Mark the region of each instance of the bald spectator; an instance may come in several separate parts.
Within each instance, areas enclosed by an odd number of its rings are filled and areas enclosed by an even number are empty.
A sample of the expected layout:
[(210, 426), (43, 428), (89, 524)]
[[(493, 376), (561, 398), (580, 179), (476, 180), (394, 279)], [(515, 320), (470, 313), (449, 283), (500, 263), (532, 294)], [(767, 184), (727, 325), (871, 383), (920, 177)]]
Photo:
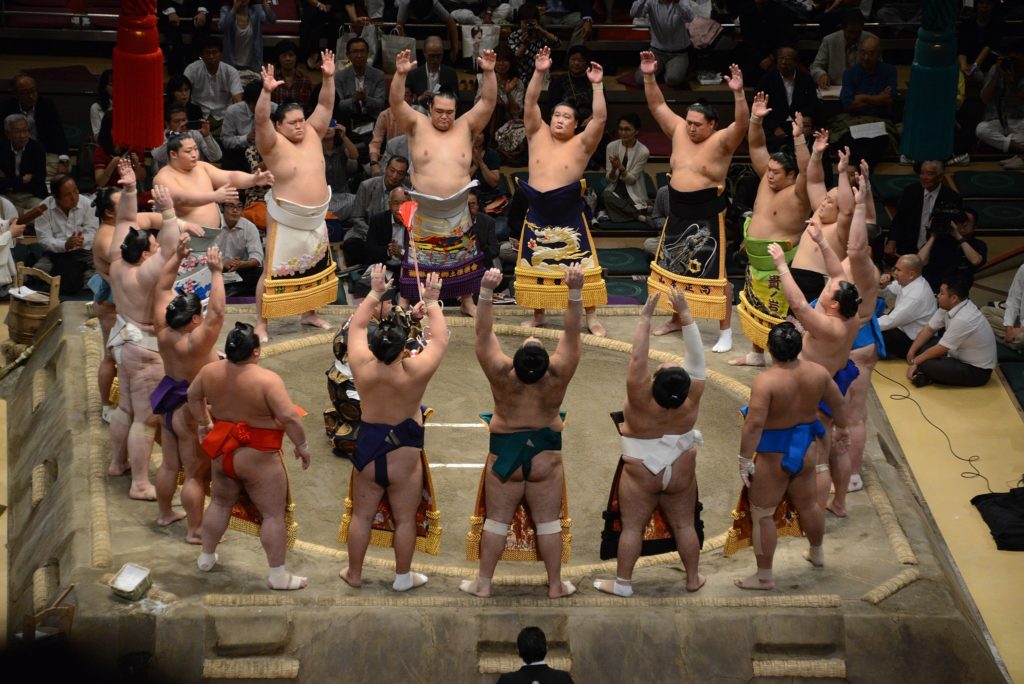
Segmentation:
[(219, 40), (211, 37), (203, 47), (200, 58), (188, 65), (183, 73), (192, 83), (192, 100), (202, 108), (204, 116), (218, 120), (210, 123), (215, 133), (219, 132), (219, 122), (223, 119), (225, 111), (232, 103), (242, 101), (243, 90), (238, 71), (235, 67), (222, 63), (222, 48)]
[(0, 193), (5, 197), (23, 214), (39, 205), (47, 196), (46, 181), (46, 155), (42, 144), (31, 138), (29, 123), (23, 113), (8, 114), (4, 119), (4, 128), (7, 144), (0, 145)]
[(56, 173), (65, 174), (69, 171), (67, 152), (67, 143), (59, 111), (53, 101), (48, 98), (40, 97), (35, 79), (25, 74), (19, 74), (12, 79), (11, 84), (14, 97), (4, 102), (0, 110), (0, 118), (5, 118), (11, 114), (21, 114), (25, 116), (29, 125), (30, 137), (42, 144), (46, 154), (46, 176), (50, 177)]
[(430, 36), (425, 40), (423, 49), (424, 63), (419, 65), (410, 72), (407, 78), (407, 86), (422, 105), (427, 103), (427, 97), (443, 90), (451, 92), (458, 92), (458, 74), (452, 67), (442, 64), (443, 52), (443, 42), (439, 36)]
[(928, 322), (937, 308), (934, 294), (926, 281), (922, 276), (922, 263), (918, 255), (910, 254), (899, 257), (891, 275), (882, 276), (881, 284), (884, 288), (881, 293), (888, 300), (894, 299), (893, 307), (889, 312), (878, 318), (887, 354), (891, 358), (905, 358), (913, 341)]
[(66, 175), (57, 175), (51, 183), (53, 195), (45, 200), (48, 209), (35, 223), (37, 239), (44, 255), (36, 262), (35, 267), (52, 275), (61, 277), (60, 294), (73, 294), (81, 290), (85, 282), (93, 273), (92, 245), (98, 225), (98, 219), (89, 198), (82, 197), (73, 178)]
[(857, 63), (860, 44), (864, 38), (878, 38), (874, 34), (863, 30), (864, 18), (859, 9), (850, 9), (845, 12), (841, 30), (825, 35), (810, 68), (812, 78), (819, 89), (835, 85), (841, 85), (844, 71)]

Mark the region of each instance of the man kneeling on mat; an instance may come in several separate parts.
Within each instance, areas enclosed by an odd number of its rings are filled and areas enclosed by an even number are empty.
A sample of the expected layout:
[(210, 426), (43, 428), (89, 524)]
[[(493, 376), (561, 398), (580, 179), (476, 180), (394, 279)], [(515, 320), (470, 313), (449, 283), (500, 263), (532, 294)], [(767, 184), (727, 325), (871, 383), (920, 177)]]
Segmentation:
[(634, 334), (633, 349), (627, 376), (627, 396), (623, 411), (621, 446), (624, 462), (619, 491), (622, 528), (618, 546), (616, 580), (596, 580), (593, 585), (600, 591), (626, 597), (633, 594), (631, 582), (633, 568), (640, 555), (643, 531), (656, 508), (660, 506), (670, 526), (687, 575), (686, 588), (691, 592), (699, 590), (706, 580), (698, 572), (700, 548), (694, 522), (697, 487), (695, 476), (696, 447), (704, 442), (701, 433), (694, 429), (706, 376), (703, 347), (700, 333), (681, 290), (672, 289), (670, 293), (673, 310), (680, 322), (686, 352), (683, 367), (669, 362), (662, 363), (652, 377), (647, 368), (651, 319), (661, 293), (648, 298)]
[(566, 267), (564, 281), (568, 288), (568, 305), (563, 334), (554, 353), (550, 357), (538, 338), (527, 337), (511, 359), (504, 353), (493, 330), (492, 293), (501, 281), (501, 270), (489, 269), (482, 280), (476, 324), (476, 355), (490, 386), (495, 402), (494, 412), (489, 424), (490, 442), (484, 485), (486, 513), (480, 544), (480, 570), (476, 580), (465, 580), (459, 585), (462, 591), (484, 598), (490, 597), (493, 573), (506, 542), (507, 533), (520, 502), (525, 499), (536, 526), (536, 546), (548, 574), (548, 598), (561, 598), (575, 593), (576, 589), (570, 582), (561, 580), (561, 501), (564, 477), (561, 452), (562, 415), (559, 410), (581, 356), (580, 328), (583, 303), (583, 267), (576, 264)]
[[(817, 568), (825, 565), (822, 544), (824, 529), (824, 512), (816, 496), (814, 456), (811, 444), (825, 434), (825, 427), (815, 418), (819, 402), (823, 401), (832, 411), (836, 428), (834, 442), (844, 453), (848, 443), (846, 402), (828, 371), (817, 363), (801, 360), (802, 336), (792, 323), (782, 322), (772, 328), (768, 337), (768, 346), (774, 365), (756, 376), (751, 386), (750, 403), (744, 410), (745, 416), (738, 459), (741, 481), (748, 487), (751, 522), (751, 540), (757, 563), (757, 573), (746, 578), (735, 580), (736, 586), (743, 589), (773, 590), (772, 565), (777, 539), (774, 515), (777, 507), (787, 493), (798, 513), (800, 525), (809, 540), (810, 548), (803, 556)], [(756, 451), (756, 477), (754, 457)]]

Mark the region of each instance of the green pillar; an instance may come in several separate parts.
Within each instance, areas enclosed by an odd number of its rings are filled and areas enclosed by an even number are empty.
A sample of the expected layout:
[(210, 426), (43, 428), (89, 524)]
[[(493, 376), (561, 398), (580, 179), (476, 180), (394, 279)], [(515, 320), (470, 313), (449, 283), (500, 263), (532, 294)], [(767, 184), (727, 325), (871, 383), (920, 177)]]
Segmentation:
[(909, 87), (905, 104), (901, 142), (901, 153), (914, 160), (947, 159), (953, 154), (958, 76), (955, 24), (959, 9), (957, 0), (924, 0), (922, 25), (919, 29)]

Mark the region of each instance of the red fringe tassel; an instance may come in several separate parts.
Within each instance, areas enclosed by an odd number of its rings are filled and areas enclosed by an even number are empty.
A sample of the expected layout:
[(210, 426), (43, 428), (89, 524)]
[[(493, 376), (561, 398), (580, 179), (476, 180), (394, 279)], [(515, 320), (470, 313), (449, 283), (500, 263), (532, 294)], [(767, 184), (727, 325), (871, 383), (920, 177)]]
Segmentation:
[(113, 54), (114, 87), (113, 98), (115, 112), (113, 134), (115, 144), (132, 148), (150, 149), (163, 143), (163, 56), (159, 47), (155, 9), (155, 0), (125, 0), (122, 4), (122, 13), (119, 19), (117, 41)]

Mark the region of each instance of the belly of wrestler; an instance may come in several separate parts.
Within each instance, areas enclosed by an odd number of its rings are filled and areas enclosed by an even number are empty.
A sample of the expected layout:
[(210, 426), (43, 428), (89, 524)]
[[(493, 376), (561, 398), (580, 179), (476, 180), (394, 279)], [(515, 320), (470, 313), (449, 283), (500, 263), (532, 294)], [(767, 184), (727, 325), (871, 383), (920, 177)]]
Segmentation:
[(208, 204), (190, 208), (176, 207), (178, 214), (178, 218), (184, 221), (190, 222), (202, 227), (216, 227), (220, 225), (220, 215), (218, 207), (216, 203)]
[(448, 197), (460, 190), (470, 181), (469, 169), (471, 160), (469, 138), (454, 137), (455, 129), (445, 136), (430, 130), (421, 136), (412, 147), (413, 163), (413, 184), (418, 192), (439, 197)]
[[(314, 136), (303, 141), (302, 147), (281, 143), (280, 139), (273, 155), (265, 158), (268, 169), (274, 174), (274, 197), (305, 206), (317, 206), (321, 204), (328, 193), (320, 141)], [(277, 147), (283, 148), (277, 152)]]

